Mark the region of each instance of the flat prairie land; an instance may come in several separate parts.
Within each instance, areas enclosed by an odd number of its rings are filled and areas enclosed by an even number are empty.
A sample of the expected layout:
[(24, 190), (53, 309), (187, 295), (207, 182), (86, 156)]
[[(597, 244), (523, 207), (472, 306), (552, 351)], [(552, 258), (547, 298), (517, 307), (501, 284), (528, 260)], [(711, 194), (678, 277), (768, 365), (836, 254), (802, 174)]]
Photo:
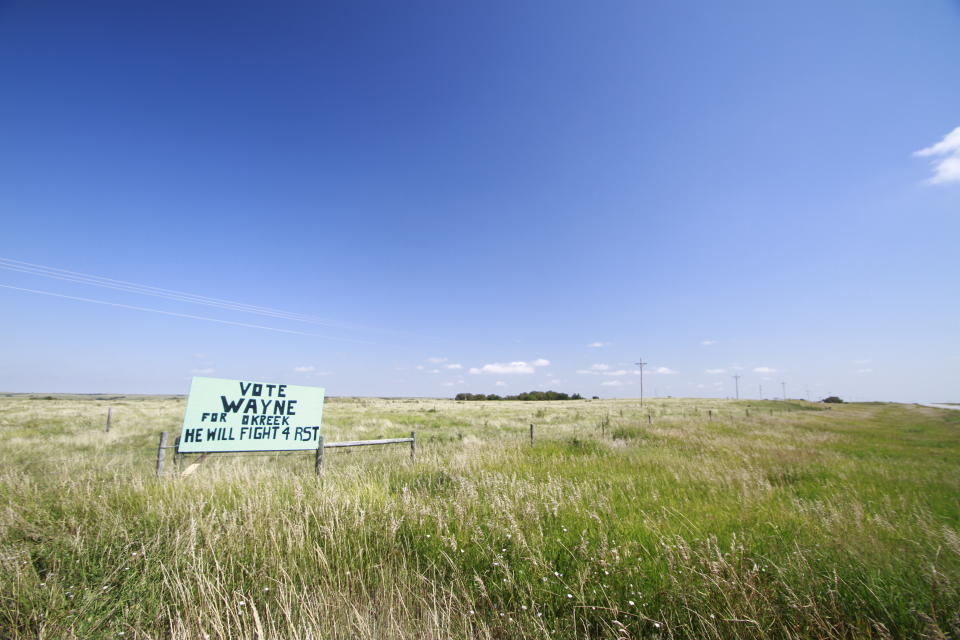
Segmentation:
[[(329, 441), (417, 435), (417, 460), (405, 445), (326, 450), (323, 477), (315, 476), (312, 455), (211, 456), (190, 476), (154, 477), (159, 431), (178, 433), (186, 401), (182, 397), (0, 395), (0, 639), (214, 639), (699, 638), (960, 638), (960, 412), (908, 405), (660, 399), (542, 402), (455, 402), (450, 400), (334, 398), (326, 402), (324, 436)], [(108, 407), (112, 407), (112, 430), (103, 432)]]

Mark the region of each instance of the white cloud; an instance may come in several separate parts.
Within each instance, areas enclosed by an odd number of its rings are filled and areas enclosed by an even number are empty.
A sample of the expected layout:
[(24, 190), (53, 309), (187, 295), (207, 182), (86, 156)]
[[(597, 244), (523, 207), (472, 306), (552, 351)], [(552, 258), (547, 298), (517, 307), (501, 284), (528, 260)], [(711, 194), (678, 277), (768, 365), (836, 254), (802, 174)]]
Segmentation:
[(606, 347), (611, 345), (613, 343), (607, 342), (597, 341), (585, 345), (589, 348), (601, 348)]
[(495, 386), (506, 386), (506, 382), (502, 381), (496, 381), (495, 384)]
[(444, 382), (443, 381), (442, 386), (449, 387), (455, 386), (453, 382)]
[(722, 374), (726, 373), (726, 369), (722, 368), (715, 368), (711, 369), (706, 369), (704, 373), (714, 375), (718, 374)]
[(478, 374), (530, 374), (534, 373), (536, 368), (546, 366), (550, 364), (548, 360), (544, 359), (537, 359), (531, 362), (521, 361), (516, 361), (508, 363), (494, 363), (486, 364), (479, 368), (474, 367), (469, 369), (469, 373), (477, 375)]
[(427, 358), (426, 361), (435, 364), (446, 362), (449, 358), (441, 357), (430, 357), (432, 358)]
[(609, 381), (605, 381), (601, 382), (601, 386), (622, 386), (623, 383), (619, 380), (607, 380)]
[(863, 369), (858, 369), (857, 372), (859, 374), (865, 374), (872, 373), (874, 369), (870, 368), (861, 368)]
[(678, 372), (668, 367), (662, 366), (648, 372), (652, 374), (656, 374), (673, 375), (678, 373)]
[(580, 369), (575, 372), (581, 374), (591, 374), (595, 375), (610, 370), (610, 365), (599, 363), (591, 365), (588, 369)]
[(294, 372), (299, 373), (310, 373), (315, 371), (316, 367), (313, 365), (302, 365), (300, 366), (295, 366), (293, 369)]
[(764, 366), (753, 368), (753, 372), (758, 373), (775, 373), (776, 369)]
[(197, 368), (191, 370), (191, 373), (195, 375), (206, 375), (215, 373), (216, 370), (213, 368)]
[(931, 163), (934, 173), (926, 182), (933, 184), (951, 182), (960, 182), (960, 126), (949, 133), (939, 142), (929, 147), (916, 151), (913, 155), (919, 157), (937, 157)]
[[(614, 376), (641, 375), (641, 371), (637, 369), (628, 370), (624, 369), (610, 370), (610, 366), (606, 364), (594, 364), (588, 369), (580, 369), (575, 372), (579, 374), (595, 375)], [(661, 367), (646, 370), (646, 374), (675, 374), (678, 372), (662, 365)]]
[(704, 340), (700, 342), (701, 345), (706, 346), (710, 346), (715, 344), (718, 342), (715, 340)]
[(862, 365), (870, 364), (873, 361), (870, 359), (857, 359), (859, 360), (855, 360), (851, 361), (855, 364)]
[(462, 365), (460, 364), (454, 363), (452, 364), (447, 364), (443, 365), (444, 370), (445, 369), (452, 370), (458, 370), (462, 369)]

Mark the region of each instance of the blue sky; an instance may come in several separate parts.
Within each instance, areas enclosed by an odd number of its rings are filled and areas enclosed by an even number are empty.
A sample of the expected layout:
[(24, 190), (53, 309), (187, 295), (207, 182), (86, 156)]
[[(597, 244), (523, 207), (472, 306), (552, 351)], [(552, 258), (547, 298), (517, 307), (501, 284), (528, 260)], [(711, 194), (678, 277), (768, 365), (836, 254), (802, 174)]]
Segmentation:
[(0, 391), (186, 393), (191, 374), (323, 385), (331, 395), (447, 396), (460, 391), (512, 393), (539, 387), (619, 398), (639, 395), (636, 360), (648, 361), (647, 394), (728, 397), (739, 374), (741, 396), (789, 394), (889, 400), (958, 401), (960, 359), (957, 237), (960, 230), (960, 4), (953, 2), (505, 2), (501, 3), (83, 2), (0, 1), (0, 332)]

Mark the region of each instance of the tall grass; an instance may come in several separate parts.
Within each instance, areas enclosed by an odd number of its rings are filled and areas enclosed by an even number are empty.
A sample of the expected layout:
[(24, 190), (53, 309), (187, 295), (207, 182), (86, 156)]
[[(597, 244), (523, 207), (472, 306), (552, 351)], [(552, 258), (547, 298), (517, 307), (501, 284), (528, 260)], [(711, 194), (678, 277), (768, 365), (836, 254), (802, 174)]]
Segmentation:
[[(325, 436), (329, 440), (402, 436), (418, 430), (418, 461), (411, 465), (404, 447), (326, 451), (324, 477), (313, 476), (310, 456), (212, 457), (191, 477), (153, 478), (157, 432), (177, 430), (184, 407), (183, 398), (0, 397), (0, 638), (867, 638), (960, 636), (960, 413), (882, 403), (824, 407), (809, 404), (679, 400), (636, 401), (469, 403), (420, 399), (334, 399), (327, 402)], [(107, 405), (113, 407), (113, 430), (103, 433)], [(528, 424), (536, 423), (537, 442), (529, 445)]]

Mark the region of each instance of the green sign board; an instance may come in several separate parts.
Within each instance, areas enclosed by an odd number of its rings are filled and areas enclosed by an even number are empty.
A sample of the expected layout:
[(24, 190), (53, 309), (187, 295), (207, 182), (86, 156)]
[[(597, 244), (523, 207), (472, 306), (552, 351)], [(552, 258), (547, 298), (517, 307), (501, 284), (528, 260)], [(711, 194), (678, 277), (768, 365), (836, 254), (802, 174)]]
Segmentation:
[(178, 449), (179, 453), (235, 452), (248, 451), (285, 451), (318, 449), (325, 392), (324, 388), (200, 377), (194, 377), (192, 383)]

